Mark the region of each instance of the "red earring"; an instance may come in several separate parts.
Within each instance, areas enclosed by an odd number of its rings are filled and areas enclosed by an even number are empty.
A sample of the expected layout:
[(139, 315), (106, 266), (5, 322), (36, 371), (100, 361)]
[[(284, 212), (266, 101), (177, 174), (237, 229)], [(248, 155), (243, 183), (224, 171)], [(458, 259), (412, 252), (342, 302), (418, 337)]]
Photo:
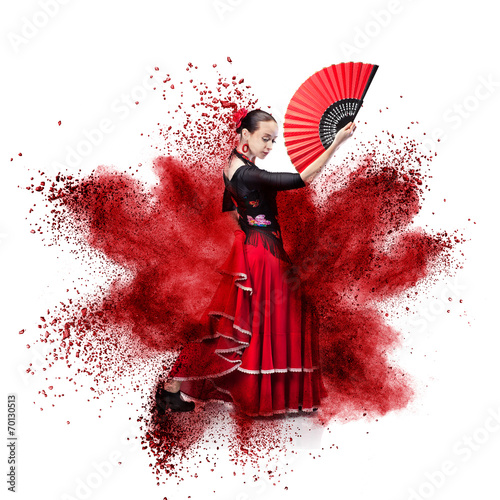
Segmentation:
[(248, 144), (245, 143), (242, 147), (242, 151), (243, 153), (247, 153), (249, 149), (249, 148)]

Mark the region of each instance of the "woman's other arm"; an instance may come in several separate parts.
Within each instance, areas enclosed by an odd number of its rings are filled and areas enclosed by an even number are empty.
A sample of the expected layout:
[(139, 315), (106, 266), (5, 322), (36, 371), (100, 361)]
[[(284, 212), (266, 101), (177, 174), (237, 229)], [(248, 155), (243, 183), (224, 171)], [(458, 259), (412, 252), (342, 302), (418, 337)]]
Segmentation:
[(231, 216), (231, 218), (235, 220), (238, 224), (239, 217), (240, 217), (237, 211), (238, 210), (234, 210), (230, 212)]
[(241, 172), (240, 177), (241, 181), (250, 189), (266, 188), (281, 191), (301, 188), (305, 186), (305, 184), (298, 172), (293, 173), (289, 172), (271, 172), (255, 167), (247, 168)]
[(356, 128), (355, 122), (350, 122), (337, 133), (333, 142), (328, 149), (327, 149), (314, 161), (303, 170), (300, 175), (304, 182), (308, 183), (312, 182), (319, 173), (324, 165), (328, 162), (336, 151), (345, 140), (352, 136)]

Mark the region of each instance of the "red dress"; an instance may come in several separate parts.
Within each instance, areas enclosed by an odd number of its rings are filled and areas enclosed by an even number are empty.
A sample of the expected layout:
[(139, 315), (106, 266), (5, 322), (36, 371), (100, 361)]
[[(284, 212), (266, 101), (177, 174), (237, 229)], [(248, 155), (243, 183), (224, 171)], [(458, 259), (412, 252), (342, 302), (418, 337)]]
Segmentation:
[(217, 270), (223, 275), (214, 296), (202, 319), (205, 326), (206, 336), (198, 342), (191, 342), (181, 352), (168, 377), (181, 382), (181, 392), (189, 397), (205, 400), (221, 400), (235, 403), (247, 415), (264, 416), (301, 410), (310, 411), (319, 406), (321, 398), (326, 395), (321, 378), (315, 319), (301, 293), (300, 281), (283, 246), (277, 217), (276, 194), (279, 190), (297, 189), (306, 186), (298, 173), (272, 173), (260, 169), (247, 158), (234, 150), (235, 154), (246, 163), (235, 171), (231, 180), (224, 175), (225, 186), (223, 211), (238, 209), (240, 229), (236, 230), (233, 246), (225, 263)]

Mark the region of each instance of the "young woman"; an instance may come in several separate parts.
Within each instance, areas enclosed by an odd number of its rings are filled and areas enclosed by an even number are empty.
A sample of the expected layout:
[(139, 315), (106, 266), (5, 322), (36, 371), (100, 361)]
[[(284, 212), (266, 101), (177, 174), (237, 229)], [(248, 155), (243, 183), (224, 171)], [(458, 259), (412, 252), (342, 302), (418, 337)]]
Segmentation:
[(181, 392), (194, 399), (231, 401), (246, 415), (261, 416), (317, 409), (325, 392), (321, 379), (317, 338), (314, 320), (301, 297), (300, 282), (292, 271), (292, 263), (284, 248), (277, 215), (276, 195), (278, 191), (302, 188), (312, 181), (342, 143), (353, 134), (356, 126), (351, 122), (337, 134), (333, 143), (321, 156), (300, 173), (272, 173), (259, 168), (255, 163), (257, 158), (263, 161), (271, 151), (278, 135), (278, 124), (269, 113), (258, 109), (251, 111), (239, 110), (236, 131), (239, 135), (239, 143), (232, 152), (223, 174), (225, 186), (222, 211), (231, 211), (239, 224), (229, 257), (219, 270), (223, 277), (204, 316), (206, 337), (187, 345), (181, 352), (164, 383), (156, 392), (157, 411), (191, 411), (195, 403), (181, 399)]

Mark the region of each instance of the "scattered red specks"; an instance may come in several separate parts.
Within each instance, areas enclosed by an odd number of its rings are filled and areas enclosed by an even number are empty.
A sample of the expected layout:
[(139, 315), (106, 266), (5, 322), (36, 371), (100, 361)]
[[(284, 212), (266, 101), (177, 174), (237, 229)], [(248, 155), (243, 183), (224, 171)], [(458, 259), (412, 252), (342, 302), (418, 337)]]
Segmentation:
[(228, 55), (227, 60), (229, 63), (232, 63), (232, 60)]
[(58, 124), (60, 127), (62, 122), (60, 120), (59, 119)]
[(24, 334), (25, 330), (26, 329), (23, 329), (18, 332), (20, 334)]
[(19, 155), (17, 156), (20, 156), (21, 158), (22, 154), (21, 152), (17, 154)]

